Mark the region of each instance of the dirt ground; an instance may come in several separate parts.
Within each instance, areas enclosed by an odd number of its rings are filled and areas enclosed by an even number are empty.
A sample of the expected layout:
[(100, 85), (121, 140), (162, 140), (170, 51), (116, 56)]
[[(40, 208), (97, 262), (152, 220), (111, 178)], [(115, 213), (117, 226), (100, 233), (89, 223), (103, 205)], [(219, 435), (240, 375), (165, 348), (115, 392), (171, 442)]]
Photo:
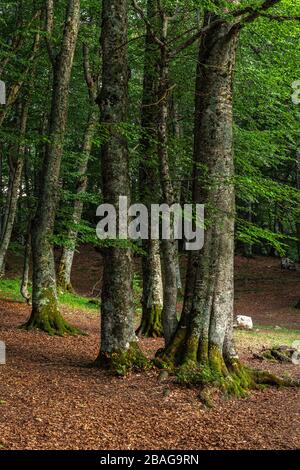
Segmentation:
[[(106, 372), (90, 367), (98, 352), (99, 342), (99, 317), (96, 313), (82, 312), (63, 308), (63, 313), (68, 320), (88, 332), (88, 336), (80, 337), (53, 338), (39, 332), (26, 332), (17, 328), (28, 317), (30, 310), (25, 304), (0, 300), (0, 339), (7, 344), (7, 366), (0, 366), (0, 449), (196, 449), (295, 449), (300, 447), (300, 389), (271, 389), (253, 392), (244, 400), (217, 398), (213, 409), (207, 410), (197, 398), (197, 390), (183, 388), (175, 384), (171, 377), (161, 384), (157, 381), (158, 374), (156, 370), (121, 378), (113, 377)], [(300, 329), (300, 312), (293, 308), (300, 295), (300, 272), (281, 272), (277, 260), (262, 258), (250, 261), (237, 257), (236, 296), (236, 313), (252, 315), (256, 324), (295, 328)], [(100, 256), (86, 248), (76, 256), (73, 284), (81, 294), (88, 294), (101, 275)], [(239, 336), (238, 343), (241, 358), (252, 366), (261, 367), (260, 363), (253, 359), (253, 352), (261, 347), (268, 332), (266, 328), (263, 336), (256, 333)], [(267, 362), (264, 367), (279, 374), (289, 374), (300, 379), (300, 367), (295, 365), (280, 365)], [(162, 344), (162, 340), (141, 340), (141, 346), (150, 358)]]

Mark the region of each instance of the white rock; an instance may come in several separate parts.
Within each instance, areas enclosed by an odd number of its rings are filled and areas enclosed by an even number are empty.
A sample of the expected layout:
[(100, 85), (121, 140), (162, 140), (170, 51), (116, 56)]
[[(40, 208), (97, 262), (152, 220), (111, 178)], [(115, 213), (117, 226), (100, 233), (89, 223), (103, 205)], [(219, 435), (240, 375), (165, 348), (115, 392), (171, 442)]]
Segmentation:
[(252, 318), (248, 316), (238, 315), (235, 323), (236, 328), (248, 330), (253, 330), (253, 323)]

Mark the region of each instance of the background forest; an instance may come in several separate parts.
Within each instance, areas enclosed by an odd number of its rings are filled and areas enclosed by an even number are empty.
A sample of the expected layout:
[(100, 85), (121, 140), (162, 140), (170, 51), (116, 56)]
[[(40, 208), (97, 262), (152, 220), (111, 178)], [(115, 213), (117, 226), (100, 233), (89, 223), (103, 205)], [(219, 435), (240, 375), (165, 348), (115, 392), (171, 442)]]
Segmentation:
[[(83, 361), (123, 377), (129, 372), (143, 370), (146, 378), (159, 368), (159, 381), (175, 376), (180, 384), (198, 387), (202, 403), (210, 407), (212, 388), (238, 398), (247, 396), (247, 391), (267, 385), (299, 386), (298, 370), (285, 377), (277, 363), (274, 369), (250, 363), (241, 343), (256, 345), (243, 331), (234, 341), (233, 326), (236, 312), (253, 314), (255, 323), (286, 329), (282, 340), (289, 343), (299, 338), (300, 288), (298, 266), (300, 259), (300, 4), (291, 0), (31, 0), (2, 1), (0, 8), (0, 78), (6, 88), (6, 103), (0, 105), (0, 277), (1, 311), (0, 340), (8, 327), (41, 346), (46, 333), (59, 350), (63, 340), (68, 353), (82, 347), (75, 360), (80, 363), (84, 349), (88, 355)], [(205, 203), (205, 244), (201, 252), (188, 252), (184, 241), (166, 240), (111, 241), (96, 238), (97, 208), (102, 203), (117, 204), (120, 195), (129, 197), (133, 205)], [(240, 288), (253, 289), (264, 296), (243, 297), (245, 312), (233, 308)], [(99, 309), (101, 313), (101, 338), (88, 331)], [(289, 311), (271, 316), (273, 293)], [(255, 346), (274, 346), (273, 338), (264, 338)], [(94, 337), (93, 350), (89, 350), (88, 339)], [(6, 305), (7, 296), (17, 304)], [(21, 299), (23, 310), (17, 313)], [(156, 338), (151, 347), (148, 338)]]

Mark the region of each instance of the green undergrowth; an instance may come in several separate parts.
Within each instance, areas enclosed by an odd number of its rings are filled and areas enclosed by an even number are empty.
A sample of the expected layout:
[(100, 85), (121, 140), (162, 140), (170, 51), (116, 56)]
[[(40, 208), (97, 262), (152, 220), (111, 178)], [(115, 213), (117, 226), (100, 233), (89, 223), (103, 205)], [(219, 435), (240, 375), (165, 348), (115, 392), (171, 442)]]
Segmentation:
[[(98, 299), (84, 297), (73, 293), (65, 292), (67, 293), (59, 293), (59, 303), (75, 310), (78, 309), (84, 311), (95, 312), (99, 312), (100, 304)], [(22, 302), (24, 300), (20, 293), (20, 279), (0, 279), (0, 299), (7, 299), (11, 301)]]

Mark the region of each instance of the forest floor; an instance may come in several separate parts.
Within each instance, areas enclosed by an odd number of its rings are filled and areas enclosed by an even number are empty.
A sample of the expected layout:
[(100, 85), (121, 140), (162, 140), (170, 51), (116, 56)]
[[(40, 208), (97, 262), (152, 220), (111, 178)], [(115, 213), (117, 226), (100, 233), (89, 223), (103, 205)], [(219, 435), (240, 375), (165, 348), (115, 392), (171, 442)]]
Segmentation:
[[(97, 355), (99, 344), (99, 311), (82, 297), (76, 302), (66, 298), (61, 309), (68, 320), (87, 332), (89, 336), (57, 338), (38, 332), (26, 332), (17, 328), (29, 317), (30, 309), (13, 294), (13, 279), (19, 274), (17, 265), (13, 262), (8, 273), (9, 280), (0, 281), (0, 340), (5, 341), (7, 350), (7, 365), (0, 365), (0, 449), (266, 449), (295, 449), (300, 447), (300, 389), (269, 389), (251, 392), (248, 397), (240, 400), (217, 397), (214, 408), (207, 410), (197, 398), (197, 390), (180, 387), (171, 377), (160, 383), (156, 369), (122, 378), (113, 377), (106, 372), (89, 367)], [(300, 287), (300, 268), (295, 272), (281, 272), (278, 260), (259, 257), (254, 260), (236, 258), (236, 314), (252, 315), (255, 325), (253, 332), (237, 331), (236, 336), (241, 359), (253, 367), (262, 367), (278, 374), (300, 378), (300, 366), (273, 363), (268, 361), (261, 363), (252, 356), (264, 346), (288, 344), (300, 339), (300, 312), (293, 307), (299, 299)], [(82, 296), (91, 296), (93, 287), (101, 276), (100, 256), (88, 247), (76, 255), (73, 285)], [(143, 339), (140, 346), (150, 358), (162, 344), (161, 340)]]

